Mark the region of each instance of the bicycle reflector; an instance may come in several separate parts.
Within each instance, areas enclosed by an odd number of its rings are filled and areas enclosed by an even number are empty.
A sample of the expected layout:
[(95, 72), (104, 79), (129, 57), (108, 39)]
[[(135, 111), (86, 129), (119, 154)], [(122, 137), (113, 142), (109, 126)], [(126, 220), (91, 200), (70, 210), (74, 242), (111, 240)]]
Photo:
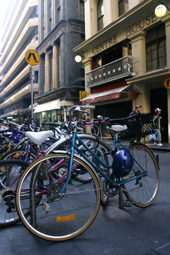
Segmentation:
[(133, 159), (130, 153), (127, 149), (123, 149), (119, 151), (114, 155), (113, 166), (112, 164), (113, 170), (113, 171), (116, 177), (123, 177), (129, 174), (133, 166)]

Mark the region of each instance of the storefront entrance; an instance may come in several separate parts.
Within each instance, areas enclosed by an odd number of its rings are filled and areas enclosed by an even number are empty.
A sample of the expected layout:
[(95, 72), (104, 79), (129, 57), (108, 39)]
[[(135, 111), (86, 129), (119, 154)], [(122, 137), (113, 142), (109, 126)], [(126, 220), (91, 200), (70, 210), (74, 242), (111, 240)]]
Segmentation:
[(96, 106), (96, 108), (94, 112), (94, 117), (98, 116), (96, 115), (102, 115), (105, 119), (106, 117), (113, 118), (121, 118), (129, 116), (129, 115), (132, 110), (132, 101), (128, 101), (126, 102), (121, 102), (117, 103), (98, 106)]
[(163, 127), (164, 129), (162, 133), (162, 142), (168, 142), (168, 125), (167, 102), (167, 90), (163, 87), (164, 88), (159, 88), (151, 90), (150, 93), (151, 111), (154, 115), (155, 114), (154, 109), (158, 107), (158, 108), (162, 109), (162, 114), (161, 112)]

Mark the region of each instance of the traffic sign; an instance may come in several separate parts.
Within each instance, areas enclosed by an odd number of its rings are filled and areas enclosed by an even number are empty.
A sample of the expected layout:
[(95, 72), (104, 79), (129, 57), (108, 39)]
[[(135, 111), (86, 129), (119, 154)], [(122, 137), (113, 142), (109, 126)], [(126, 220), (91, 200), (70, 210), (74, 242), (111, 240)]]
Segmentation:
[(25, 58), (28, 64), (32, 65), (30, 66), (35, 66), (39, 64), (40, 60), (40, 57), (37, 51), (33, 50), (28, 50), (25, 55)]
[(166, 89), (170, 89), (170, 76), (168, 79), (167, 77), (164, 81), (164, 86)]

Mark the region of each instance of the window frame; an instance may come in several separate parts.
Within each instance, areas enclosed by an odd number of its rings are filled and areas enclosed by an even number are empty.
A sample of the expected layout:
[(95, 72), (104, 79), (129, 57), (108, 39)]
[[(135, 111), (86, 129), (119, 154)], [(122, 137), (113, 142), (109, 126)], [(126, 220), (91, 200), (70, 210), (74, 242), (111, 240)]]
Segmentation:
[[(165, 67), (166, 67), (167, 63), (166, 43), (166, 35), (164, 23), (160, 25), (147, 31), (146, 38), (146, 70), (147, 72), (159, 69)], [(161, 34), (160, 33), (163, 27), (165, 33)]]

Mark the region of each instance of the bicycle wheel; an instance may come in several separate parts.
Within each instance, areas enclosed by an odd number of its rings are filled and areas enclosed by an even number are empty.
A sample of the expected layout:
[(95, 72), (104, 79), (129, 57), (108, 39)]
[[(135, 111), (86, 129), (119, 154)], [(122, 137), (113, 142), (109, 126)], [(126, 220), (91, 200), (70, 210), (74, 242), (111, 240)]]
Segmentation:
[[(113, 150), (110, 146), (110, 145), (98, 138), (94, 136), (90, 135), (80, 134), (79, 136), (83, 141), (87, 147), (91, 149), (100, 159), (101, 161), (107, 165), (109, 165), (109, 162), (113, 163), (113, 156), (112, 152)], [(69, 152), (70, 152), (71, 146), (71, 136), (70, 139), (62, 139), (56, 143), (55, 143), (46, 151), (46, 155), (50, 154), (51, 153), (56, 151), (54, 150), (63, 150)], [(110, 176), (112, 174), (108, 168), (106, 168), (89, 153), (83, 145), (80, 145), (78, 141), (77, 140), (76, 144), (81, 150), (85, 152), (89, 159), (95, 163), (101, 171), (102, 170), (106, 175)], [(77, 169), (74, 173), (72, 177), (76, 180), (82, 183), (87, 183), (91, 181), (91, 176), (87, 175), (86, 174), (82, 169)], [(103, 189), (102, 195), (101, 193), (101, 205), (104, 207), (108, 205), (109, 199), (108, 195), (103, 192), (107, 189), (104, 189)], [(100, 175), (99, 175), (102, 186), (105, 185), (105, 179)]]
[[(69, 181), (64, 192), (61, 191), (67, 180), (70, 157), (69, 153), (60, 152), (56, 152), (56, 154), (52, 154), (42, 157), (31, 164), (23, 174), (19, 181), (16, 193), (16, 201), (18, 213), (25, 227), (35, 235), (43, 239), (53, 241), (62, 241), (74, 238), (84, 232), (93, 222), (98, 212), (100, 204), (100, 185), (96, 174), (88, 163), (77, 156), (74, 156), (73, 161), (72, 173), (78, 168), (84, 168), (87, 174), (91, 176), (91, 183), (83, 183), (77, 182), (73, 177)], [(31, 182), (29, 187), (24, 183), (27, 183), (27, 176), (31, 177)]]
[(156, 198), (158, 194), (160, 183), (159, 167), (156, 158), (152, 152), (148, 147), (144, 145), (139, 143), (140, 144), (135, 144), (131, 146), (130, 146), (129, 150), (134, 159), (133, 169), (131, 171), (129, 175), (130, 178), (137, 177), (143, 174), (144, 170), (146, 174), (142, 177), (140, 177), (127, 183), (124, 187), (125, 194), (129, 200), (133, 202), (133, 204), (139, 207), (146, 207), (152, 204)]
[(29, 165), (26, 162), (17, 160), (1, 160), (0, 163), (0, 169), (3, 174), (4, 172), (4, 174), (0, 179), (0, 226), (7, 226), (12, 225), (20, 221), (16, 208), (15, 201), (15, 192), (18, 180), (21, 174), (26, 168)]

